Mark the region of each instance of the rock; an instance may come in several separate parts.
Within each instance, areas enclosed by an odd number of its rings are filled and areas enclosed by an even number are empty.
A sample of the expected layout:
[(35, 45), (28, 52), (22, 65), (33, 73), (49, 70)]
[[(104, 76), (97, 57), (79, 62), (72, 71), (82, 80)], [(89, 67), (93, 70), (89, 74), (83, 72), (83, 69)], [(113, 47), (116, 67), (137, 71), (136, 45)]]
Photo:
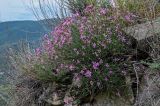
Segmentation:
[(143, 82), (140, 87), (140, 91), (139, 95), (135, 104), (135, 106), (160, 106), (160, 74), (156, 72), (154, 72), (150, 69), (148, 69), (146, 74), (144, 75)]
[(63, 106), (63, 101), (59, 100), (55, 101), (49, 100), (47, 100), (47, 104), (48, 103), (54, 106)]
[(144, 52), (149, 54), (152, 58), (157, 58), (160, 53), (160, 41), (159, 43), (160, 39), (160, 17), (157, 18), (157, 19), (150, 21), (149, 21), (145, 23), (135, 25), (130, 27), (124, 28), (125, 33), (130, 36), (134, 37), (137, 41), (136, 48)]
[(104, 92), (100, 94), (99, 94), (95, 97), (95, 101), (97, 101), (92, 103), (93, 104), (88, 103), (81, 106), (132, 106), (130, 102), (120, 97), (116, 97), (115, 99), (111, 98), (113, 99), (109, 99), (106, 94), (108, 94)]
[(62, 106), (63, 105), (63, 101), (58, 94), (54, 92), (52, 95), (52, 97), (46, 100), (47, 103), (52, 105), (55, 106)]
[(148, 21), (148, 22), (136, 25), (130, 27), (124, 28), (124, 30), (127, 34), (132, 36), (139, 41), (144, 39), (155, 35), (156, 34), (160, 34), (160, 29), (159, 31), (160, 27), (160, 17), (158, 18), (157, 19), (152, 21)]

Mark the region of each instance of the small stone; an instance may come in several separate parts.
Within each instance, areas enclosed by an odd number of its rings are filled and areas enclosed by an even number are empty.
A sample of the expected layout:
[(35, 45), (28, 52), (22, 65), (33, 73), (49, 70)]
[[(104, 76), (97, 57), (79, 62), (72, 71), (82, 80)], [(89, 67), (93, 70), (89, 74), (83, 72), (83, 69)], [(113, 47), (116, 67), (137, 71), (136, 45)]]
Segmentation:
[(47, 102), (55, 106), (58, 106), (63, 104), (63, 102), (60, 98), (57, 93), (54, 93), (51, 101), (50, 99), (48, 100), (47, 101)]
[(63, 104), (62, 100), (53, 101), (49, 100), (47, 100), (48, 103), (53, 105), (56, 106), (61, 106)]

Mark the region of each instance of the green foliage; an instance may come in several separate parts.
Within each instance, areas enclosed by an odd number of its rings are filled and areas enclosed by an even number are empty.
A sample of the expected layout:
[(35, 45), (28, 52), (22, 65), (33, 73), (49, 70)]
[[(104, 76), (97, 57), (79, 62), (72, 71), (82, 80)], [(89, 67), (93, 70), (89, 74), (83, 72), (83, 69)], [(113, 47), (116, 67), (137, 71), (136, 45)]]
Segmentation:
[(160, 69), (160, 63), (151, 63), (149, 64), (151, 69)]
[(159, 12), (160, 14), (160, 6), (158, 2), (159, 1), (151, 0), (116, 0), (119, 2), (117, 2), (119, 7), (119, 11), (134, 13), (136, 15), (144, 21), (144, 19), (154, 19), (160, 15)]
[(84, 9), (89, 5), (99, 6), (108, 7), (109, 5), (109, 1), (107, 0), (97, 0), (99, 1), (95, 0), (66, 0), (67, 7), (70, 9), (72, 13), (74, 13), (78, 12), (82, 15), (83, 15)]
[[(70, 64), (75, 64), (75, 69), (73, 73), (78, 73), (81, 77), (80, 76), (81, 84), (79, 88), (73, 86), (71, 92), (70, 92), (72, 96), (76, 97), (78, 101), (85, 97), (90, 96), (88, 95), (94, 96), (98, 93), (103, 91), (103, 90), (107, 89), (110, 96), (115, 94), (115, 92), (119, 92), (116, 90), (125, 89), (126, 89), (125, 77), (121, 72), (120, 67), (122, 67), (125, 62), (121, 61), (121, 63), (113, 61), (113, 60), (109, 57), (117, 54), (121, 54), (125, 53), (127, 48), (126, 47), (123, 42), (119, 40), (117, 36), (119, 34), (115, 31), (113, 22), (112, 24), (108, 23), (109, 27), (113, 28), (113, 32), (111, 32), (111, 38), (109, 35), (109, 39), (106, 39), (106, 36), (108, 33), (99, 32), (102, 34), (100, 35), (96, 35), (98, 34), (92, 35), (92, 37), (89, 44), (88, 42), (87, 45), (80, 37), (80, 33), (78, 29), (78, 25), (73, 25), (71, 31), (72, 31), (71, 36), (72, 34), (72, 44), (70, 45), (65, 45), (60, 49), (59, 56), (63, 56), (63, 60), (68, 60)], [(84, 74), (79, 74), (82, 70), (86, 70), (84, 68), (91, 70), (92, 74), (91, 78), (87, 78)], [(93, 61), (100, 61), (98, 60), (103, 60), (103, 62), (97, 70), (94, 70), (92, 64)], [(86, 36), (90, 36), (89, 29), (88, 30), (84, 32)], [(105, 41), (107, 42), (104, 44), (108, 47), (104, 48), (101, 44), (104, 40)], [(94, 53), (98, 51), (99, 49), (100, 51), (99, 56), (96, 56)], [(110, 68), (106, 68), (105, 63), (108, 63), (109, 67)], [(94, 42), (96, 45), (95, 49), (93, 46)], [(106, 82), (105, 80), (106, 75), (108, 78)], [(112, 41), (109, 44), (107, 41), (108, 40)], [(77, 65), (76, 61), (80, 61)]]
[(152, 63), (146, 63), (144, 64), (148, 64), (151, 69), (154, 70), (159, 70), (160, 68), (160, 62), (159, 61), (155, 61)]
[[(27, 75), (32, 78), (40, 80), (43, 82), (55, 82), (60, 85), (62, 84), (69, 85), (69, 93), (74, 100), (72, 101), (78, 101), (84, 98), (89, 96), (93, 97), (98, 93), (103, 91), (107, 89), (109, 95), (115, 95), (121, 91), (122, 89), (126, 89), (125, 76), (129, 71), (130, 66), (126, 71), (123, 65), (127, 63), (121, 56), (126, 53), (128, 48), (125, 40), (125, 36), (121, 28), (133, 22), (132, 17), (128, 13), (118, 17), (115, 17), (114, 11), (115, 13), (115, 9), (111, 7), (106, 7), (96, 6), (92, 4), (87, 6), (83, 11), (83, 15), (76, 13), (72, 17), (68, 17), (58, 25), (55, 29), (49, 36), (45, 35), (43, 39), (40, 47), (32, 50), (26, 46), (21, 51), (17, 53), (13, 53), (12, 60), (17, 70), (22, 71), (22, 75)], [(127, 20), (125, 17), (127, 15)]]

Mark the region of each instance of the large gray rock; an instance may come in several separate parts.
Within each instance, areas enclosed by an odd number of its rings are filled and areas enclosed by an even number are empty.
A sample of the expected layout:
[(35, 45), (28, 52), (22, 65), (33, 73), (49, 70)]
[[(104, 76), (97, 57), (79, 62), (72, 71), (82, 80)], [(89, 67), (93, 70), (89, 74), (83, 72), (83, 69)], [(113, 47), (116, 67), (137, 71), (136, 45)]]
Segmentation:
[(115, 99), (111, 98), (113, 99), (107, 97), (107, 93), (106, 92), (102, 92), (104, 93), (99, 94), (95, 97), (95, 101), (97, 101), (92, 104), (88, 104), (90, 103), (82, 105), (83, 106), (132, 106), (130, 101), (125, 98), (120, 97), (116, 96), (118, 97), (115, 97)]
[(135, 25), (130, 27), (124, 28), (124, 29), (127, 34), (132, 36), (139, 41), (140, 40), (146, 39), (146, 38), (157, 35), (158, 34), (160, 34), (160, 17), (155, 20), (149, 21), (148, 21), (145, 23)]
[(146, 70), (149, 72), (145, 74), (144, 77), (143, 82), (140, 87), (141, 87), (141, 92), (139, 92), (139, 97), (138, 95), (137, 101), (135, 105), (136, 106), (160, 106), (160, 76), (158, 72), (153, 72), (153, 70), (149, 69), (150, 70)]
[(160, 58), (159, 55), (160, 57), (160, 17), (157, 18), (157, 19), (150, 21), (145, 22), (147, 23), (138, 24), (130, 27), (124, 28), (125, 33), (130, 36), (134, 37), (137, 41), (137, 49), (141, 50), (147, 53), (153, 58)]

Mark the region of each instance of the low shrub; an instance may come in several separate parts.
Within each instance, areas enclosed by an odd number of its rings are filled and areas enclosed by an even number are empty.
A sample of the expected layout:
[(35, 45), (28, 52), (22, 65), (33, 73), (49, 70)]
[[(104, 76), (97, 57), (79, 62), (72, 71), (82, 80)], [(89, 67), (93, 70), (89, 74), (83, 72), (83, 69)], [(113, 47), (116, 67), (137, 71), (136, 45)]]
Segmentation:
[(43, 81), (48, 83), (52, 82), (56, 82), (58, 84), (64, 84), (70, 86), (68, 92), (70, 97), (64, 98), (64, 102), (67, 104), (74, 102), (79, 103), (80, 100), (88, 96), (94, 96), (98, 93), (103, 91), (107, 89), (109, 95), (121, 95), (121, 93), (126, 93), (125, 89), (127, 88), (125, 80), (125, 76), (129, 73), (130, 69), (132, 68), (124, 55), (127, 54), (130, 49), (127, 45), (129, 42), (125, 35), (121, 29), (122, 28), (131, 24), (134, 23), (135, 16), (131, 13), (122, 13), (118, 16), (112, 13), (117, 10), (111, 7), (101, 7), (92, 5), (88, 5), (83, 11), (83, 17), (77, 11), (72, 17), (68, 17), (61, 22), (51, 33), (43, 37), (41, 46), (33, 51), (28, 50), (25, 54), (16, 54), (13, 59), (16, 70), (23, 70), (22, 75), (26, 75), (35, 79)]

